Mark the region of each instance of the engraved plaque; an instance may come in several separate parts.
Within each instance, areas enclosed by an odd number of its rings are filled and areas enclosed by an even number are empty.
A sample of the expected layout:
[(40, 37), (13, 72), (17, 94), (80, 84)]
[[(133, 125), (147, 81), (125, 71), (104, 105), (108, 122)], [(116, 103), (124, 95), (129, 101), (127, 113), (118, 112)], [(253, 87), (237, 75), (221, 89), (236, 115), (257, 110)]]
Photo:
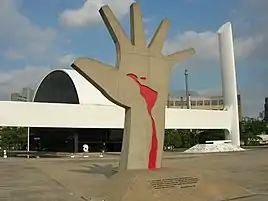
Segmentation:
[(151, 180), (149, 182), (154, 189), (159, 189), (172, 188), (176, 187), (181, 188), (195, 187), (198, 181), (198, 178), (194, 177), (177, 177), (173, 178), (165, 178), (161, 179)]

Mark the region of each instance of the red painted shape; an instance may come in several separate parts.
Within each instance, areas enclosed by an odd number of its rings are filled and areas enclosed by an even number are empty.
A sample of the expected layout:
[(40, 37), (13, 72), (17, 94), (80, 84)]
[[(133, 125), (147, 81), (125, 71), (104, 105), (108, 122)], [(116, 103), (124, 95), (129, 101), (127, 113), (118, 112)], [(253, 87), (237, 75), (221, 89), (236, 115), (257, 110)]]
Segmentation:
[[(154, 169), (156, 168), (156, 164), (158, 147), (158, 141), (156, 132), (156, 128), (155, 121), (152, 115), (152, 110), (154, 106), (157, 99), (158, 93), (158, 92), (152, 89), (147, 86), (142, 84), (138, 81), (138, 77), (134, 74), (127, 74), (127, 76), (128, 76), (134, 80), (138, 85), (140, 89), (140, 93), (145, 100), (146, 102), (148, 113), (151, 119), (152, 123), (152, 135), (151, 148), (149, 154), (149, 159), (148, 168), (150, 169)], [(141, 77), (141, 79), (144, 78), (146, 79), (146, 77)]]
[(144, 76), (141, 76), (140, 79), (144, 80), (148, 79)]

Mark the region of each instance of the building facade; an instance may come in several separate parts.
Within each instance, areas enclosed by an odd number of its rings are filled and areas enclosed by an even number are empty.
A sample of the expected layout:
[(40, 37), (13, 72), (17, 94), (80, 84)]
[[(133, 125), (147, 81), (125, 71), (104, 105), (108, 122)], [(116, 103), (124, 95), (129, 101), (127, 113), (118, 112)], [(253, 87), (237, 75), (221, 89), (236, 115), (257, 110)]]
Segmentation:
[(16, 92), (11, 94), (10, 100), (13, 101), (29, 102), (32, 102), (34, 95), (34, 90), (30, 88), (23, 88), (20, 93)]
[[(23, 124), (19, 124), (26, 126), (30, 125), (29, 132), (29, 150), (47, 151), (56, 152), (82, 152), (84, 143), (88, 145), (90, 151), (100, 151), (105, 143), (106, 150), (120, 152), (122, 144), (125, 112), (124, 108), (118, 106), (113, 103), (103, 96), (103, 94), (75, 70), (67, 69), (59, 69), (51, 72), (40, 82), (33, 99), (34, 104), (21, 104), (13, 102), (5, 103), (11, 105), (4, 108), (12, 107), (18, 114), (28, 110), (28, 114), (23, 116)], [(229, 129), (230, 113), (218, 111), (213, 111), (209, 112), (202, 110), (197, 110), (194, 112), (189, 112), (185, 110), (166, 108), (166, 117), (165, 128), (168, 129), (203, 129), (207, 128), (216, 129)], [(11, 114), (11, 118), (6, 125), (14, 125), (9, 122), (21, 121), (19, 116), (13, 117)], [(2, 119), (2, 123), (8, 120)], [(52, 103), (50, 104), (39, 104), (41, 103)], [(179, 121), (177, 117), (182, 117)]]
[[(105, 143), (106, 150), (113, 152), (113, 151), (120, 152), (121, 150), (123, 135), (123, 129), (93, 128), (50, 128), (30, 127), (29, 130), (30, 150), (58, 152), (83, 152), (83, 144), (88, 144), (90, 153), (100, 151), (103, 147), (103, 143)], [(56, 70), (46, 76), (41, 82), (37, 89), (32, 102), (51, 103), (76, 104), (111, 105), (115, 105), (107, 99), (92, 85), (81, 76), (75, 70), (68, 70)]]
[[(189, 99), (191, 109), (210, 110), (223, 110), (224, 108), (223, 96), (216, 96), (206, 97), (202, 97), (196, 96), (198, 97), (190, 97), (190, 101)], [(168, 99), (168, 105), (167, 103), (168, 108), (177, 108), (186, 109), (187, 107), (187, 102), (184, 97), (171, 97), (171, 95)], [(238, 106), (239, 116), (239, 120), (242, 121), (242, 112), (241, 97), (239, 93), (237, 97), (238, 99)], [(268, 115), (268, 111), (267, 109), (267, 113)]]
[(264, 118), (263, 118), (267, 123), (268, 119), (268, 97), (265, 97), (264, 110), (264, 116), (263, 114)]

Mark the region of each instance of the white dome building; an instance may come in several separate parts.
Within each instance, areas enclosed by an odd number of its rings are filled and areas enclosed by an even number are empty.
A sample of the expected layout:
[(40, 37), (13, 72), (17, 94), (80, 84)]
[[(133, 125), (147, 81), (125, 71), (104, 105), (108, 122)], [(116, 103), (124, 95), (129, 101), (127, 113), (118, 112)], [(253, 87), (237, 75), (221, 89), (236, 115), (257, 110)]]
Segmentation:
[(95, 88), (95, 87), (76, 71), (71, 69), (58, 69), (60, 70), (55, 70), (51, 72), (47, 75), (44, 78), (40, 83), (36, 91), (33, 102), (46, 102), (59, 103), (80, 104), (106, 105), (111, 105), (116, 106), (116, 105), (103, 96), (99, 90)]
[[(65, 152), (81, 152), (84, 144), (88, 144), (91, 151), (99, 151), (102, 147), (103, 142), (105, 142), (106, 146), (109, 151), (120, 151), (123, 133), (122, 128), (118, 129), (94, 128), (37, 128), (29, 128), (30, 138), (30, 150), (39, 150)], [(74, 70), (70, 69), (60, 69), (58, 70), (54, 70), (44, 77), (37, 88), (33, 100), (35, 102), (58, 103), (76, 104), (107, 105), (117, 107), (119, 107), (102, 95), (100, 91), (96, 88), (82, 76)]]

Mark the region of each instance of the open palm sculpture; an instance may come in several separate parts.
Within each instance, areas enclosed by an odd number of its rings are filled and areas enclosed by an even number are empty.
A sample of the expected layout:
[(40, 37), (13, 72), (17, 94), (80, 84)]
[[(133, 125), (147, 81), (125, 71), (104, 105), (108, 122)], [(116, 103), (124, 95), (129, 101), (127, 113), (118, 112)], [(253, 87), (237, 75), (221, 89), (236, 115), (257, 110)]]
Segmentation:
[(129, 40), (126, 34), (111, 10), (107, 5), (102, 7), (100, 11), (103, 20), (115, 43), (117, 52), (117, 62), (115, 67), (100, 62), (89, 58), (80, 58), (73, 63), (72, 67), (104, 94), (104, 96), (116, 104), (125, 108), (125, 120), (123, 141), (120, 165), (120, 169), (153, 169), (161, 167), (163, 148), (165, 121), (165, 109), (168, 97), (170, 78), (170, 72), (172, 67), (175, 63), (186, 59), (195, 53), (192, 48), (168, 55), (163, 55), (162, 51), (169, 23), (168, 19), (162, 21), (148, 46), (146, 44), (141, 12), (139, 5), (134, 2), (130, 8), (131, 30), (131, 40)]

